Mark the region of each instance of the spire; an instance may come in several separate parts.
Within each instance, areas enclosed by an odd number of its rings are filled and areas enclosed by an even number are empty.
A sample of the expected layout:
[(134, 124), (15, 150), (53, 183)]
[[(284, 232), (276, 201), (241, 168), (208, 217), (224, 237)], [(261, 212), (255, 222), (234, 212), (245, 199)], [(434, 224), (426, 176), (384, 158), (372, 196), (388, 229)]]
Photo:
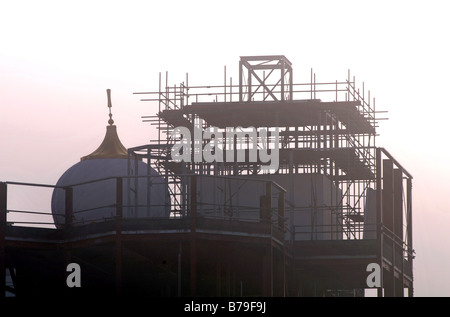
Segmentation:
[(109, 113), (109, 118), (108, 122), (109, 126), (106, 127), (107, 130), (103, 141), (100, 145), (95, 151), (88, 155), (81, 158), (81, 161), (89, 159), (110, 158), (128, 158), (128, 152), (121, 142), (118, 136), (117, 132), (117, 128), (114, 124), (114, 120), (112, 118), (111, 107), (112, 109), (111, 97), (111, 93), (110, 89), (107, 89), (107, 94)]
[(109, 112), (109, 119), (108, 121), (109, 125), (113, 125), (114, 124), (114, 120), (112, 118), (111, 107), (112, 109), (111, 96), (111, 90), (109, 89), (107, 89), (107, 96)]

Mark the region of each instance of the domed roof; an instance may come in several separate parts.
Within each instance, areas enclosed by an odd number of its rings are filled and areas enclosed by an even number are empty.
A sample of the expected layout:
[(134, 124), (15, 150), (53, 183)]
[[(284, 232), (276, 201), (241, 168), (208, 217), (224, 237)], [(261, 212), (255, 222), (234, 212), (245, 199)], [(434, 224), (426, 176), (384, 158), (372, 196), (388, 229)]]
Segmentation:
[[(71, 167), (61, 176), (56, 185), (60, 187), (73, 187), (73, 224), (83, 224), (101, 221), (115, 217), (116, 213), (115, 205), (116, 201), (116, 177), (124, 177), (122, 197), (123, 205), (123, 217), (168, 217), (170, 213), (170, 202), (167, 184), (161, 176), (152, 168), (140, 160), (135, 164), (128, 164), (128, 152), (119, 139), (116, 126), (112, 120), (110, 90), (108, 89), (109, 124), (103, 141), (95, 151), (88, 155), (81, 157), (80, 161)], [(52, 214), (57, 227), (61, 227), (65, 222), (65, 191), (59, 187), (53, 191), (52, 200)], [(129, 179), (129, 175), (138, 177)]]
[[(148, 170), (148, 164), (138, 160), (137, 169), (134, 163), (129, 168), (127, 159), (113, 158), (98, 159), (82, 160), (71, 167), (61, 176), (56, 185), (60, 187), (69, 186), (73, 188), (73, 225), (104, 221), (116, 217), (116, 177), (126, 177), (129, 173), (138, 178), (124, 178), (122, 195), (123, 207), (123, 218), (170, 217), (170, 199), (167, 186), (163, 178), (153, 169)], [(64, 225), (65, 205), (65, 191), (60, 188), (56, 188), (53, 193), (52, 200), (52, 212), (55, 223), (58, 227)]]
[(114, 125), (110, 125), (106, 127), (107, 129), (104, 139), (98, 148), (92, 153), (81, 158), (81, 161), (86, 160), (92, 159), (107, 158), (128, 158), (128, 152), (121, 142), (118, 136), (117, 131), (117, 127)]

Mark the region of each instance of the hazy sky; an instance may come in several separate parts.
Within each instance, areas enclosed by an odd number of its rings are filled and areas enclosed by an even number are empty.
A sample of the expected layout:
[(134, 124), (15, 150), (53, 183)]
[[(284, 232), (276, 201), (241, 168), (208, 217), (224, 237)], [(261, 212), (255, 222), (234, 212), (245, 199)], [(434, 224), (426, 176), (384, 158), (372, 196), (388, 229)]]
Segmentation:
[(142, 122), (140, 116), (156, 113), (157, 105), (142, 101), (133, 92), (158, 90), (158, 73), (168, 71), (170, 84), (180, 84), (188, 72), (191, 85), (222, 85), (224, 65), (237, 84), (239, 56), (283, 54), (293, 63), (295, 82), (307, 82), (312, 67), (319, 81), (345, 80), (349, 68), (359, 87), (363, 82), (376, 100), (377, 109), (388, 111), (389, 120), (380, 122), (378, 145), (386, 148), (413, 176), (414, 245), (417, 255), (415, 262), (415, 296), (450, 296), (450, 254), (447, 242), (450, 237), (450, 199), (448, 181), (450, 177), (450, 152), (447, 141), (450, 104), (448, 97), (450, 64), (448, 1), (257, 1), (94, 1), (10, 1), (0, 0), (0, 180), (19, 181), (54, 184), (65, 170), (96, 149), (103, 138), (107, 124), (106, 89), (112, 89), (113, 116), (122, 142), (127, 147), (146, 144), (156, 133), (154, 126)]

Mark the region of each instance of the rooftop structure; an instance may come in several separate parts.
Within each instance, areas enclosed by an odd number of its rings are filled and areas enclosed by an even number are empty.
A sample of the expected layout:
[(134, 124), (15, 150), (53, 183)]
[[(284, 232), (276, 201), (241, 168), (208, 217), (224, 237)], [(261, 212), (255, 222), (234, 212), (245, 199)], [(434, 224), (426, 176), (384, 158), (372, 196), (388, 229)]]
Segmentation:
[[(110, 291), (113, 284), (116, 294), (163, 296), (314, 296), (361, 295), (367, 286), (367, 266), (372, 263), (380, 265), (380, 284), (377, 288), (379, 296), (413, 296), (412, 176), (386, 149), (375, 146), (378, 113), (368, 91), (356, 89), (355, 78), (332, 82), (316, 82), (313, 72), (309, 83), (294, 83), (292, 63), (283, 55), (268, 56), (245, 56), (240, 58), (238, 84), (226, 77), (225, 67), (223, 86), (189, 86), (189, 77), (179, 85), (169, 85), (167, 78), (163, 88), (161, 74), (158, 92), (138, 92), (143, 101), (158, 102), (158, 113), (142, 118), (156, 126), (159, 136), (148, 144), (131, 147), (127, 151), (127, 174), (108, 177), (114, 184), (109, 205), (116, 212), (111, 217), (78, 225), (73, 222), (73, 199), (73, 188), (81, 185), (77, 183), (52, 186), (65, 192), (64, 220), (57, 229), (30, 228), (7, 223), (7, 191), (9, 186), (45, 186), (12, 182), (0, 183), (1, 244), (3, 253), (2, 272), (9, 268), (10, 275), (21, 281), (9, 287), (10, 292), (29, 294), (34, 292), (23, 280), (43, 278), (22, 260), (25, 249), (39, 264), (43, 253), (59, 275), (48, 277), (51, 290), (67, 290), (62, 280), (66, 263), (71, 259), (79, 261), (87, 280), (82, 292)], [(145, 208), (149, 212), (139, 217), (126, 217), (123, 210)], [(159, 199), (153, 199), (157, 183), (169, 191)], [(109, 152), (112, 143), (104, 141), (94, 156)], [(165, 208), (167, 217), (151, 213), (157, 208)], [(88, 182), (102, 182), (106, 179), (93, 179)]]

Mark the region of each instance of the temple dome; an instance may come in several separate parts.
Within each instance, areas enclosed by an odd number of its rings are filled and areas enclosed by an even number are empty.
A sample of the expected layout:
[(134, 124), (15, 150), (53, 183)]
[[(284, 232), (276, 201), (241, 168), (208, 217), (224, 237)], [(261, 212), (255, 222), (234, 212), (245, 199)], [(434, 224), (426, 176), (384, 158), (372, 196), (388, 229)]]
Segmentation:
[(107, 129), (103, 142), (100, 145), (94, 152), (81, 158), (81, 161), (86, 160), (92, 159), (109, 158), (123, 158), (128, 159), (128, 152), (121, 142), (118, 136), (117, 131), (117, 127), (114, 125), (110, 125), (106, 127)]
[[(128, 152), (119, 139), (111, 113), (104, 139), (98, 148), (90, 154), (82, 157), (80, 161), (68, 169), (59, 179), (56, 185), (58, 187), (73, 187), (73, 224), (77, 225), (103, 221), (114, 218), (116, 214), (116, 177), (123, 178), (122, 205), (123, 218), (146, 217), (170, 217), (170, 202), (167, 184), (157, 171), (141, 160), (136, 160), (132, 157), (128, 158)], [(65, 222), (65, 190), (61, 188), (55, 188), (52, 195), (51, 208), (56, 227), (62, 227)], [(111, 110), (110, 92), (108, 89), (108, 106)]]

